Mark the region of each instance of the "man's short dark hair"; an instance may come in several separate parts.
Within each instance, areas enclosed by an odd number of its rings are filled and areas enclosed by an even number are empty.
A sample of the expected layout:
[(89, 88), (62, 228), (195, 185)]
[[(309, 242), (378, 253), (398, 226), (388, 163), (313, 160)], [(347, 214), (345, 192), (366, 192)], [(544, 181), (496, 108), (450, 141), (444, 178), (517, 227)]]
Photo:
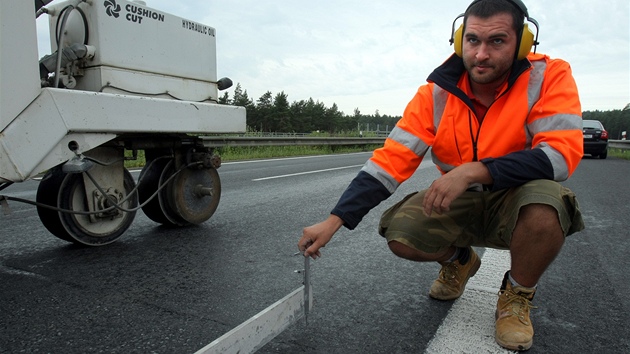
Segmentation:
[(471, 15), (485, 19), (498, 14), (507, 13), (511, 15), (513, 20), (512, 27), (517, 34), (520, 34), (524, 23), (525, 15), (517, 5), (508, 0), (479, 0), (469, 6), (465, 13), (464, 20), (464, 28), (467, 19)]

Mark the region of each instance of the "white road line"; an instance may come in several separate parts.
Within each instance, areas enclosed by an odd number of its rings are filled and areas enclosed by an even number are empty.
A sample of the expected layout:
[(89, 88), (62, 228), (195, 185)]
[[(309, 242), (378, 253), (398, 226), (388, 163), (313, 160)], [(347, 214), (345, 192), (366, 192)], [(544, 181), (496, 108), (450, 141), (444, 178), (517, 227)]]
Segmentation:
[(362, 164), (360, 165), (346, 166), (334, 168), (318, 170), (310, 171), (303, 172), (290, 174), (273, 176), (254, 179), (251, 180), (253, 181), (260, 181), (274, 179), (303, 175), (317, 173), (332, 171), (353, 168), (361, 167), (364, 165)]
[(510, 268), (510, 258), (509, 251), (490, 249), (486, 249), (482, 259), (482, 264), (476, 275), (469, 280), (465, 292), (452, 306), (427, 348), (426, 353), (434, 354), (455, 353), (513, 353), (503, 348), (496, 343), (494, 337), (495, 329), (494, 324), (497, 296), (504, 274)]
[(256, 159), (250, 160), (236, 161), (222, 162), (222, 165), (245, 164), (249, 163), (272, 162), (282, 160), (292, 160), (307, 159), (327, 157), (332, 157), (348, 155), (363, 154), (372, 154), (371, 150), (364, 152), (358, 152), (341, 154), (325, 155), (310, 155), (306, 156), (284, 157), (280, 157), (264, 159)]

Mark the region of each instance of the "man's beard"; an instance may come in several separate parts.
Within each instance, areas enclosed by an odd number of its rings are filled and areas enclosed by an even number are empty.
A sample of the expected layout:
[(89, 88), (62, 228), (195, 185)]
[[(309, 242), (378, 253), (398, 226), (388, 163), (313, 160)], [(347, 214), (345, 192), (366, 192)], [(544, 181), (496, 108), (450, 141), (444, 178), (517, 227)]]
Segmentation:
[[(469, 74), (470, 78), (474, 83), (481, 84), (487, 84), (503, 80), (510, 70), (509, 66), (503, 70), (495, 65), (484, 63), (473, 62), (472, 64), (464, 61), (464, 65)], [(475, 70), (478, 65), (483, 66), (486, 72), (482, 74), (478, 74)]]

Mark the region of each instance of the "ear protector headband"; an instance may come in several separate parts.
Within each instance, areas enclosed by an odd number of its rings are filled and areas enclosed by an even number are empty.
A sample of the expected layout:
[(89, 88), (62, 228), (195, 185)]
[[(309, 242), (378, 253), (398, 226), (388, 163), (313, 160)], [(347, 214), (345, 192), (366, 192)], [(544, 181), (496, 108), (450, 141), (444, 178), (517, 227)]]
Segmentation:
[[(539, 44), (538, 37), (539, 26), (537, 21), (529, 16), (526, 8), (522, 1), (518, 0), (505, 0), (514, 6), (518, 8), (528, 22), (532, 23), (536, 28), (536, 35), (532, 32), (527, 23), (524, 23), (521, 29), (520, 37), (517, 46), (516, 60), (520, 60), (525, 59), (531, 50), (533, 45), (535, 54), (537, 44)], [(462, 58), (463, 46), (464, 24), (462, 23), (456, 30), (455, 27), (457, 20), (464, 17), (466, 13), (462, 13), (453, 21), (451, 37), (449, 41), (454, 47), (454, 52)], [(466, 11), (475, 4), (484, 0), (474, 0), (468, 7)]]

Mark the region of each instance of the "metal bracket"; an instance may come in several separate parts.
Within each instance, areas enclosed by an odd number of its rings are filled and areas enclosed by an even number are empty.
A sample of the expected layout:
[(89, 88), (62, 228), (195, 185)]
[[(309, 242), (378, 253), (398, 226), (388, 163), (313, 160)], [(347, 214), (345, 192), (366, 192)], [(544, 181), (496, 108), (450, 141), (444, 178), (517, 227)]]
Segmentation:
[(11, 214), (11, 210), (8, 204), (8, 199), (4, 196), (0, 195), (0, 205), (5, 216), (7, 216)]

